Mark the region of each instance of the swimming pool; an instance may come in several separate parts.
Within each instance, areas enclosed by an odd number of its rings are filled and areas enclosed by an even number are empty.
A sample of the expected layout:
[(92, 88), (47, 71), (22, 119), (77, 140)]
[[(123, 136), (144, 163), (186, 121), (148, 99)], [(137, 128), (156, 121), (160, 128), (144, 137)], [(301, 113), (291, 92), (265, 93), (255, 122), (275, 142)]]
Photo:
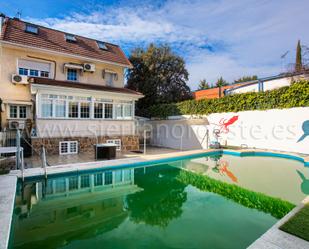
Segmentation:
[[(155, 164), (104, 170), (89, 172), (74, 173), (67, 175), (51, 177), (47, 179), (26, 179), (25, 184), (19, 183), (17, 191), (10, 248), (114, 248), (201, 248), (222, 249), (245, 248), (261, 235), (277, 221), (276, 216), (264, 209), (252, 208), (241, 201), (237, 201), (234, 197), (214, 191), (203, 191), (183, 178), (185, 172), (196, 172), (216, 180), (242, 186), (248, 189), (295, 201), (302, 198), (301, 189), (302, 178), (298, 172), (293, 181), (287, 182), (283, 174), (277, 172), (281, 170), (291, 172), (288, 166), (278, 169), (275, 165), (285, 163), (296, 171), (300, 171), (304, 178), (309, 178), (309, 169), (295, 161), (276, 158), (252, 157), (244, 158), (218, 154), (193, 156), (179, 160), (169, 160)], [(262, 185), (273, 183), (274, 179), (279, 181), (278, 186), (289, 185), (298, 185), (292, 188), (289, 195), (284, 195), (285, 188), (267, 188)], [(263, 166), (261, 179), (266, 180), (261, 183), (259, 177), (255, 183), (251, 182), (257, 175), (258, 167), (261, 163), (269, 164), (271, 170), (267, 174), (267, 167)], [(272, 172), (276, 172), (275, 178), (263, 179)], [(293, 192), (298, 196), (292, 198)], [(254, 164), (248, 159), (254, 159)], [(271, 197), (267, 202), (272, 203)]]

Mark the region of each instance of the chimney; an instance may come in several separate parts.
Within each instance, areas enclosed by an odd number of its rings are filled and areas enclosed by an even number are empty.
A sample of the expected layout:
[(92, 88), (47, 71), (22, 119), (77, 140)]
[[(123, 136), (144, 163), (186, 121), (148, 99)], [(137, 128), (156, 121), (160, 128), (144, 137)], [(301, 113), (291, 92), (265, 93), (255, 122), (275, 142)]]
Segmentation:
[(5, 19), (5, 15), (2, 13), (0, 13), (0, 38), (2, 34), (2, 30), (4, 23)]

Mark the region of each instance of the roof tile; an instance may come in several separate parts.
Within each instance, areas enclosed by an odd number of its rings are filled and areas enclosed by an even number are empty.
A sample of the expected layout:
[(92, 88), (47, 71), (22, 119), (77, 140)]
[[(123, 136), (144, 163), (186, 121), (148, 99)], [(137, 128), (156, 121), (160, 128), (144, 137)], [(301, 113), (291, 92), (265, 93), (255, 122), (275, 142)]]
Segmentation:
[(7, 18), (4, 27), (3, 32), (1, 36), (1, 40), (17, 44), (39, 48), (64, 53), (71, 54), (94, 59), (116, 63), (122, 64), (126, 66), (131, 66), (131, 64), (119, 46), (109, 43), (105, 43), (108, 50), (103, 50), (98, 47), (96, 40), (76, 35), (76, 42), (67, 42), (65, 38), (66, 33), (61, 31), (55, 30), (41, 26), (37, 25), (39, 28), (38, 34), (34, 34), (25, 32), (25, 28), (26, 22), (22, 21), (18, 19)]

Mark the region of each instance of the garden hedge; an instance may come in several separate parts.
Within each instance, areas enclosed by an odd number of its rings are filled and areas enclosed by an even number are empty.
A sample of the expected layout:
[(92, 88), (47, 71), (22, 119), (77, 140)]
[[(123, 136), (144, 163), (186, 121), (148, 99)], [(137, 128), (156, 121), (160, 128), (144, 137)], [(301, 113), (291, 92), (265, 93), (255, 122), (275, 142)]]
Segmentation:
[(231, 112), (236, 112), (250, 110), (282, 109), (296, 107), (304, 107), (309, 106), (309, 81), (302, 80), (291, 84), (291, 86), (284, 87), (274, 90), (262, 92), (255, 92), (230, 95), (217, 99), (189, 100), (177, 103), (155, 105), (149, 108), (149, 112), (151, 117), (165, 118), (174, 115), (203, 115), (212, 113)]
[(234, 201), (244, 206), (249, 208), (253, 208), (270, 214), (275, 218), (280, 219), (292, 210), (296, 206), (288, 201), (281, 200), (281, 199), (268, 196), (262, 193), (254, 192), (238, 186), (234, 184), (230, 184), (211, 178), (208, 176), (190, 172), (184, 170), (176, 177), (179, 181), (185, 184), (189, 184), (201, 190), (218, 194)]

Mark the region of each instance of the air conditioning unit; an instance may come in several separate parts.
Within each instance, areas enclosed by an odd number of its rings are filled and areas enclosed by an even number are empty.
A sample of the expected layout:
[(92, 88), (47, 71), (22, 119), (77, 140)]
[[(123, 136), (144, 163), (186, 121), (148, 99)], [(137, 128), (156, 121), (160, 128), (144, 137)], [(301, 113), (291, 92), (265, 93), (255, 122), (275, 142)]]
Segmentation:
[(9, 121), (9, 127), (10, 129), (14, 129), (17, 130), (17, 129), (21, 130), (25, 129), (25, 123), (24, 121), (20, 121), (13, 120)]
[(17, 84), (29, 84), (28, 80), (28, 76), (22, 75), (13, 74), (12, 77), (12, 83)]
[(89, 72), (94, 72), (95, 70), (95, 64), (85, 63), (84, 62), (83, 67), (84, 71)]

